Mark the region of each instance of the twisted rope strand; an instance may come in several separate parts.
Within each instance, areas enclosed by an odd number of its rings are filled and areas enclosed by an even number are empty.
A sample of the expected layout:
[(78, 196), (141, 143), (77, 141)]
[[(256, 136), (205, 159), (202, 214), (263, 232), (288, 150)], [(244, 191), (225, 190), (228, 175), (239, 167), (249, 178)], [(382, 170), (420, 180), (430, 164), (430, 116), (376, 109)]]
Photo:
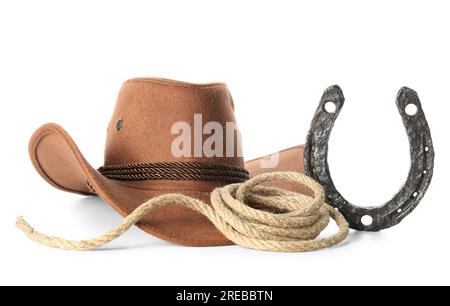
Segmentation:
[(110, 179), (131, 181), (138, 180), (202, 180), (217, 181), (234, 183), (239, 182), (244, 182), (249, 178), (237, 176), (221, 175), (196, 174), (194, 173), (188, 174), (184, 174), (165, 172), (152, 172), (154, 173), (134, 174), (110, 174), (102, 173), (102, 175)]
[(242, 172), (248, 174), (248, 170), (235, 165), (222, 164), (202, 162), (155, 162), (153, 163), (141, 163), (125, 164), (107, 165), (103, 166), (98, 170), (123, 170), (135, 168), (167, 168), (165, 169), (174, 168), (197, 169), (229, 170)]
[[(109, 174), (143, 174), (151, 172), (160, 173), (167, 173), (167, 172), (175, 174), (182, 174), (186, 173), (186, 170), (182, 168), (163, 168), (153, 167), (151, 168), (132, 168), (128, 169), (106, 170), (102, 170), (101, 173), (105, 176)], [(218, 170), (214, 169), (190, 169), (189, 173), (198, 174), (218, 175)], [(243, 172), (231, 170), (221, 170), (219, 175), (224, 175), (237, 176), (242, 177), (248, 179), (248, 174)]]
[(98, 171), (104, 176), (110, 179), (119, 180), (126, 180), (130, 181), (135, 180), (207, 180), (220, 181), (230, 183), (238, 183), (243, 182), (249, 179), (249, 174), (247, 170), (235, 165), (221, 164), (198, 162), (157, 162), (155, 163), (142, 163), (126, 164), (106, 165), (99, 168)]
[[(51, 247), (73, 250), (88, 250), (100, 247), (119, 237), (148, 213), (155, 208), (175, 203), (194, 210), (206, 216), (225, 237), (239, 245), (257, 250), (287, 252), (300, 252), (317, 250), (335, 245), (344, 240), (349, 232), (348, 224), (340, 212), (327, 205), (324, 201), (324, 193), (322, 187), (312, 179), (302, 174), (294, 172), (276, 172), (259, 175), (243, 183), (233, 184), (215, 189), (211, 195), (211, 206), (197, 199), (180, 194), (166, 194), (151, 199), (142, 204), (129, 215), (115, 228), (101, 236), (88, 240), (74, 241), (46, 235), (36, 231), (21, 217), (17, 217), (16, 226), (21, 230), (32, 240)], [(307, 187), (312, 191), (313, 197), (277, 188), (260, 186), (274, 180), (292, 181)], [(338, 232), (332, 236), (316, 239), (322, 231), (328, 224), (330, 217), (335, 220), (339, 228)]]

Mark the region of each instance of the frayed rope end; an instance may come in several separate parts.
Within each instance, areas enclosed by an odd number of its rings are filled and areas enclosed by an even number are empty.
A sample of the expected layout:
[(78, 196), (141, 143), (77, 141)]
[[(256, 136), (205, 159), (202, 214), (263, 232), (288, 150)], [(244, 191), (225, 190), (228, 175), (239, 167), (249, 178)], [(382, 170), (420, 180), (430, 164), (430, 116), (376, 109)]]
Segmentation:
[(27, 234), (31, 234), (34, 233), (34, 229), (24, 220), (23, 216), (18, 216), (16, 219), (16, 221), (15, 226), (23, 232)]

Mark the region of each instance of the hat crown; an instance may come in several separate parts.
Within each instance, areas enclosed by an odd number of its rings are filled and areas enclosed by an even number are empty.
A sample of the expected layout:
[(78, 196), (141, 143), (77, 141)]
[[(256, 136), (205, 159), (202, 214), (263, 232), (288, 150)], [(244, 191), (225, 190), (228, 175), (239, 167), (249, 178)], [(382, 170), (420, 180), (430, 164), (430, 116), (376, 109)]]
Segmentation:
[(202, 84), (193, 84), (163, 79), (149, 78), (127, 80), (122, 86), (119, 93), (115, 109), (108, 127), (105, 155), (105, 165), (164, 162), (203, 162), (244, 166), (242, 155), (240, 151), (241, 145), (234, 114), (232, 98), (225, 84), (220, 83)]

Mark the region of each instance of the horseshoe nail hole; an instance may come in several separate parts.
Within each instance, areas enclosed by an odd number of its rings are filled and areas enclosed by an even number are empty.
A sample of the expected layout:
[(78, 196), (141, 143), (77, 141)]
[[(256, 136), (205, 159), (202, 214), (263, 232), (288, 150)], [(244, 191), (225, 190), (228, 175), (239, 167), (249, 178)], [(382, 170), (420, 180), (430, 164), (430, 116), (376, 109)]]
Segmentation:
[(373, 218), (371, 216), (367, 215), (366, 215), (362, 217), (361, 220), (362, 224), (366, 226), (370, 226), (373, 222)]
[(329, 101), (324, 104), (324, 108), (326, 112), (331, 114), (335, 112), (336, 110), (336, 104), (333, 102)]
[(405, 110), (406, 114), (410, 116), (412, 116), (416, 114), (418, 109), (416, 105), (412, 103), (411, 103), (407, 105), (406, 104)]
[(412, 196), (415, 198), (418, 196), (418, 192), (414, 192)]
[(427, 152), (429, 151), (429, 147), (427, 146), (426, 145), (424, 149), (426, 153)]
[(427, 172), (427, 170), (423, 170), (423, 174), (426, 174)]
[(402, 209), (400, 207), (397, 211), (397, 213), (401, 213), (402, 211)]

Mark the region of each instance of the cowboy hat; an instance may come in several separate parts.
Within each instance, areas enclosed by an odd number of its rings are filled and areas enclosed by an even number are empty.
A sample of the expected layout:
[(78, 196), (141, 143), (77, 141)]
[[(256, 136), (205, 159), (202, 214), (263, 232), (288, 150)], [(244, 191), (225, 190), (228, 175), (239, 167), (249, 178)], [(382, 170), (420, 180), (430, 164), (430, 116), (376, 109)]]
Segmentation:
[[(157, 78), (138, 78), (125, 81), (120, 90), (114, 112), (108, 126), (104, 165), (97, 170), (89, 164), (67, 132), (57, 124), (45, 124), (34, 133), (29, 144), (29, 152), (32, 163), (40, 175), (53, 186), (64, 191), (85, 195), (97, 195), (122, 215), (127, 216), (144, 201), (159, 195), (169, 193), (181, 193), (208, 202), (213, 189), (231, 183), (242, 182), (254, 175), (266, 172), (286, 170), (304, 172), (301, 160), (302, 146), (280, 152), (278, 166), (270, 168), (261, 167), (270, 156), (252, 160), (245, 165), (242, 156), (240, 136), (236, 125), (232, 97), (224, 83), (196, 84)], [(145, 231), (159, 238), (178, 244), (192, 246), (212, 246), (232, 244), (202, 214), (175, 204), (160, 208), (144, 217), (137, 225)], [(211, 141), (213, 131), (220, 136)]]
[[(29, 152), (33, 165), (41, 176), (54, 187), (66, 191), (86, 195), (98, 195), (123, 216), (128, 215), (144, 201), (161, 194), (174, 192), (188, 195), (207, 202), (213, 189), (230, 183), (242, 182), (248, 178), (248, 173), (244, 168), (244, 162), (240, 152), (240, 141), (238, 129), (222, 132), (233, 139), (222, 144), (215, 142), (214, 150), (223, 145), (223, 151), (211, 157), (211, 152), (199, 152), (194, 144), (180, 143), (173, 143), (176, 138), (184, 137), (186, 141), (199, 142), (201, 148), (205, 148), (210, 135), (191, 131), (179, 136), (181, 128), (199, 125), (194, 121), (200, 117), (204, 123), (214, 123), (208, 129), (206, 124), (204, 130), (217, 133), (217, 128), (231, 126), (235, 121), (232, 99), (226, 85), (221, 83), (203, 84), (195, 84), (156, 78), (140, 78), (126, 81), (121, 87), (114, 112), (107, 129), (104, 166), (97, 170), (89, 164), (67, 132), (59, 125), (51, 123), (43, 125), (33, 135), (29, 144)], [(145, 231), (165, 240), (178, 244), (194, 246), (210, 246), (232, 244), (203, 215), (174, 204), (149, 213), (138, 225)], [(192, 150), (185, 150), (189, 145), (193, 146)]]

